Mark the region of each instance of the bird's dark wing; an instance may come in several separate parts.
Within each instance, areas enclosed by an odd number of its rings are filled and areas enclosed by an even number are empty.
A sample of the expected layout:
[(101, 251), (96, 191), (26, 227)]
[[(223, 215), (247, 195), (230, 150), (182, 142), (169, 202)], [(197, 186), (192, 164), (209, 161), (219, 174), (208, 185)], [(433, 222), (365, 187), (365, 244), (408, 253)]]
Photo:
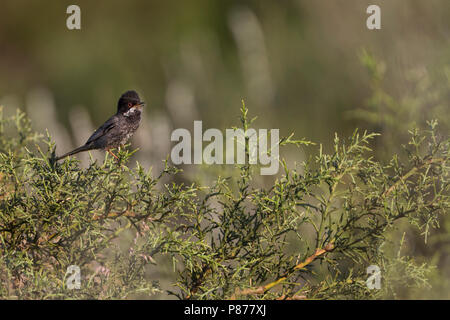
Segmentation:
[(92, 134), (88, 140), (87, 139), (86, 145), (91, 143), (97, 140), (102, 137), (108, 132), (116, 126), (118, 119), (116, 115), (115, 115), (110, 118)]

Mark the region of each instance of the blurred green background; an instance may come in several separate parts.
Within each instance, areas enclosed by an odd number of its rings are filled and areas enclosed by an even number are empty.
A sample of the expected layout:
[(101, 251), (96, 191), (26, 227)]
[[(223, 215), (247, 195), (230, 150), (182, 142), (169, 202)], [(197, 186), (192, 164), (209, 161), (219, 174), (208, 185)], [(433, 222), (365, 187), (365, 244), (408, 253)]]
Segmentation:
[[(258, 116), (257, 127), (279, 128), (282, 137), (294, 132), (297, 136), (321, 143), (329, 149), (336, 131), (341, 136), (347, 136), (357, 127), (384, 134), (376, 146), (376, 154), (380, 159), (398, 152), (404, 134), (414, 125), (422, 126), (428, 119), (437, 118), (446, 131), (450, 122), (448, 99), (450, 95), (450, 2), (446, 0), (365, 1), (355, 0), (214, 1), (210, 0), (182, 1), (41, 1), (2, 0), (0, 26), (0, 104), (11, 110), (22, 108), (28, 112), (37, 130), (48, 130), (57, 143), (57, 153), (62, 153), (85, 142), (94, 129), (114, 113), (119, 96), (128, 89), (135, 89), (147, 103), (144, 120), (132, 144), (140, 149), (135, 158), (146, 166), (153, 166), (157, 173), (171, 148), (170, 135), (173, 129), (182, 127), (192, 129), (194, 120), (203, 120), (203, 127), (224, 129), (238, 124), (241, 99), (245, 100), (251, 116)], [(436, 264), (441, 272), (435, 282), (443, 287), (425, 293), (424, 297), (448, 297), (450, 224), (447, 218), (429, 247), (424, 247), (419, 235), (411, 235), (408, 253)], [(66, 25), (66, 7), (75, 3), (81, 7), (81, 30), (67, 30)], [(366, 9), (371, 3), (381, 6), (381, 30), (368, 30), (366, 26)], [(280, 155), (292, 160), (300, 160), (296, 151)], [(79, 156), (85, 164), (88, 156), (84, 154)]]
[[(2, 17), (0, 24), (0, 98), (7, 107), (23, 107), (37, 99), (46, 89), (54, 101), (57, 119), (68, 129), (71, 112), (79, 106), (85, 107), (95, 127), (114, 111), (117, 99), (126, 89), (135, 88), (148, 103), (147, 116), (163, 116), (170, 127), (191, 126), (194, 118), (202, 119), (207, 126), (222, 128), (237, 120), (240, 101), (243, 97), (252, 113), (258, 115), (260, 124), (280, 128), (283, 135), (293, 131), (314, 141), (328, 141), (334, 132), (347, 133), (356, 125), (345, 112), (364, 105), (370, 90), (367, 73), (358, 59), (358, 52), (365, 47), (388, 66), (386, 83), (395, 95), (413, 89), (407, 81), (410, 71), (425, 69), (437, 72), (450, 57), (448, 17), (450, 13), (450, 3), (444, 0), (416, 1), (364, 1), (360, 0), (314, 1), (76, 1), (81, 9), (81, 30), (70, 31), (66, 27), (66, 8), (74, 1), (5, 1), (1, 5)], [(366, 7), (373, 3), (380, 4), (382, 12), (382, 29), (374, 31), (366, 29)]]

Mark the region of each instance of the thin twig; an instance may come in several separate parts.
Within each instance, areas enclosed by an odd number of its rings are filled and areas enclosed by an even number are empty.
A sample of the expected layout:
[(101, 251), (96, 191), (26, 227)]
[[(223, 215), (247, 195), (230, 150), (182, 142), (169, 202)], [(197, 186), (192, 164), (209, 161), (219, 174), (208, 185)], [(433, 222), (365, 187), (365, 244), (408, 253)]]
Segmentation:
[(403, 182), (411, 176), (414, 175), (417, 171), (421, 169), (427, 165), (440, 162), (442, 162), (446, 159), (440, 158), (433, 158), (424, 162), (424, 163), (417, 167), (412, 168), (410, 171), (403, 176), (397, 181), (387, 190), (382, 194), (382, 198), (385, 198), (393, 191)]
[(263, 294), (275, 286), (279, 284), (288, 278), (291, 274), (297, 270), (302, 269), (306, 266), (313, 262), (314, 260), (328, 252), (332, 251), (334, 248), (334, 243), (330, 243), (323, 248), (318, 248), (313, 255), (309, 256), (306, 260), (298, 264), (291, 269), (284, 275), (278, 279), (266, 285), (255, 288), (244, 289), (244, 290), (237, 289), (235, 293), (231, 296), (230, 300), (235, 300), (237, 295), (254, 295)]

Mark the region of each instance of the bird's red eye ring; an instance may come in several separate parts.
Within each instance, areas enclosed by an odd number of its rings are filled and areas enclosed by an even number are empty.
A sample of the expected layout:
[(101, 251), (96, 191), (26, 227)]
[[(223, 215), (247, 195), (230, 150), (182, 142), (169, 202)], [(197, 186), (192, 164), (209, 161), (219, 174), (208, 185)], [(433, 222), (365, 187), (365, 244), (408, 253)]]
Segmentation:
[(128, 108), (131, 108), (132, 107), (132, 103), (130, 101), (128, 104)]

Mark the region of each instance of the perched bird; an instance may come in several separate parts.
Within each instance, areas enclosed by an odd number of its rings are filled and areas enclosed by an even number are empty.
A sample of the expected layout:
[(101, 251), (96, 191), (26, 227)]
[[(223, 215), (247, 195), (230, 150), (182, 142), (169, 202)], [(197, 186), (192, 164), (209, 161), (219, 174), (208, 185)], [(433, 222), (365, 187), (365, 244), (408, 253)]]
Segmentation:
[(116, 114), (111, 117), (91, 135), (85, 144), (61, 156), (56, 158), (56, 161), (60, 160), (68, 156), (76, 154), (80, 152), (97, 149), (102, 149), (108, 152), (117, 159), (119, 158), (110, 150), (125, 144), (132, 136), (139, 126), (141, 117), (142, 108), (145, 104), (140, 99), (137, 93), (131, 90), (124, 93), (119, 99)]

